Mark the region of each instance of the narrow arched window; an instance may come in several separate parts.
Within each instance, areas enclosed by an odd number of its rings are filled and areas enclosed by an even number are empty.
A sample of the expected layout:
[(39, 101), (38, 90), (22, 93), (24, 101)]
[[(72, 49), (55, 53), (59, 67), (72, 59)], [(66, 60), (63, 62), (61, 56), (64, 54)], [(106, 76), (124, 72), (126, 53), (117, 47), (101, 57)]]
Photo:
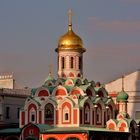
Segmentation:
[(70, 67), (73, 68), (74, 67), (73, 62), (74, 64), (74, 58), (72, 56), (70, 59)]
[(89, 121), (90, 115), (90, 110), (88, 106), (86, 106), (85, 111), (85, 122), (89, 122), (90, 120)]
[(101, 123), (101, 109), (102, 108), (98, 107), (96, 113), (96, 119), (97, 123)]
[(83, 58), (79, 57), (79, 69), (83, 68), (82, 67), (82, 59)]
[(45, 123), (52, 124), (53, 124), (54, 118), (54, 106), (50, 103), (49, 103), (45, 105)]
[(107, 110), (107, 120), (111, 119), (112, 117), (112, 112), (110, 108), (110, 106)]
[(66, 58), (62, 57), (62, 69), (66, 68), (65, 67), (65, 59)]
[(36, 111), (32, 108), (30, 112), (30, 122), (35, 123), (36, 121)]
[(69, 116), (68, 118), (68, 113), (65, 113), (65, 120), (68, 120)]
[(84, 108), (84, 120), (85, 124), (89, 124), (90, 120), (90, 105), (87, 103), (85, 103)]
[(64, 122), (68, 122), (70, 118), (69, 115), (69, 109), (66, 105), (63, 110), (63, 120)]
[(34, 122), (35, 120), (35, 115), (33, 114), (31, 114), (31, 121)]

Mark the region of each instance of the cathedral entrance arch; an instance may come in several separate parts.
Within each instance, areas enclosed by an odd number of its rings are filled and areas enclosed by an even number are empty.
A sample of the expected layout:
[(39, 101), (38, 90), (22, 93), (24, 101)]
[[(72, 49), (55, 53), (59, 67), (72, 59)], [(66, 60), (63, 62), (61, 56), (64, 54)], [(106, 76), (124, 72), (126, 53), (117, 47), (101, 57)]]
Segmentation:
[(45, 124), (53, 125), (54, 123), (54, 106), (50, 103), (49, 103), (45, 105)]

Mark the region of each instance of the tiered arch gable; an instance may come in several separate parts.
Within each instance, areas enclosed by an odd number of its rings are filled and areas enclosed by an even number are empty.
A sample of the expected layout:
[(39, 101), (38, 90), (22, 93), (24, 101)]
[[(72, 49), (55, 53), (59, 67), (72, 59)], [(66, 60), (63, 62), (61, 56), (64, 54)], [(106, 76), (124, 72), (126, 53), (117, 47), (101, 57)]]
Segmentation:
[(62, 103), (61, 102), (59, 107), (61, 108), (61, 112), (62, 124), (65, 124), (63, 125), (68, 124), (72, 124), (72, 115), (73, 117), (72, 113), (73, 115), (73, 110), (74, 104), (72, 100), (68, 98), (64, 99)]
[(84, 96), (85, 95), (84, 91), (80, 88), (79, 87), (75, 87), (71, 90), (70, 95), (76, 95), (76, 94)]
[(72, 79), (68, 79), (65, 81), (65, 85), (73, 86), (74, 84), (73, 80)]
[(127, 118), (129, 118), (129, 115), (125, 112), (120, 112), (117, 116), (117, 120), (121, 120)]
[(110, 119), (110, 120), (106, 122), (106, 125), (107, 129), (114, 130), (116, 130), (117, 126), (117, 121), (112, 119)]
[(93, 101), (94, 106), (96, 106), (97, 108), (98, 104), (101, 105), (102, 109), (105, 109), (106, 107), (104, 102), (100, 97), (96, 97)]
[(75, 74), (71, 72), (69, 73), (69, 77), (75, 77)]
[(59, 102), (58, 107), (59, 108), (63, 107), (62, 106), (62, 104), (64, 104), (66, 102), (70, 103), (73, 109), (74, 105), (75, 107), (75, 102), (69, 97), (64, 98), (63, 100)]
[(119, 130), (119, 131), (124, 132), (128, 132), (129, 130), (129, 125), (128, 121), (130, 120), (123, 119), (119, 121), (117, 125), (117, 126)]
[(80, 106), (82, 109), (87, 102), (90, 106), (91, 109), (93, 107), (93, 103), (92, 102), (87, 95), (86, 97), (85, 97), (81, 100), (79, 106), (80, 104)]
[(37, 97), (41, 97), (39, 98), (44, 97), (50, 96), (50, 93), (48, 89), (43, 87), (39, 87), (41, 88), (38, 88), (35, 95)]
[(39, 90), (38, 97), (40, 97), (45, 96), (43, 97), (48, 96), (49, 96), (49, 94), (48, 90), (41, 90), (40, 92)]
[(108, 96), (106, 101), (105, 104), (107, 106), (109, 106), (113, 108), (116, 107), (116, 106), (113, 100), (110, 96)]
[(63, 85), (65, 81), (64, 79), (60, 78), (59, 77), (55, 83), (56, 86)]
[(49, 88), (49, 86), (54, 86), (55, 84), (53, 83), (56, 83), (50, 80), (49, 80), (45, 82), (45, 86), (46, 84)]
[(24, 103), (24, 108), (25, 110), (28, 109), (28, 108), (30, 104), (34, 104), (37, 108), (38, 110), (41, 106), (41, 104), (33, 98), (29, 97), (26, 99), (25, 105)]
[(67, 96), (68, 94), (66, 88), (60, 85), (54, 89), (52, 95), (55, 96)]
[(37, 107), (34, 103), (30, 103), (28, 106), (27, 111), (28, 109), (28, 124), (29, 122), (36, 123), (37, 121)]
[(96, 87), (95, 89), (98, 96), (103, 98), (108, 96), (108, 92), (106, 91), (104, 87)]
[(90, 87), (87, 87), (86, 92), (87, 96), (94, 97), (96, 96), (96, 93), (93, 87), (92, 86), (88, 86)]
[(46, 101), (41, 104), (41, 109), (44, 109), (45, 105), (50, 103), (51, 104), (55, 107), (53, 108), (56, 108), (58, 104), (57, 105), (57, 101), (51, 98), (48, 98)]

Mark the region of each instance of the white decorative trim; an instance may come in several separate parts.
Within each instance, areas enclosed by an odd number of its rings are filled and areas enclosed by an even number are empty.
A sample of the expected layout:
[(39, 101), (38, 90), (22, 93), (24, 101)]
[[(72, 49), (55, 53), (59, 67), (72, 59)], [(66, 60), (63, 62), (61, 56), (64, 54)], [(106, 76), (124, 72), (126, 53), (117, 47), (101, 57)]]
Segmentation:
[[(36, 121), (37, 115), (36, 117), (36, 112), (34, 108), (31, 108), (30, 112), (29, 110), (29, 121), (33, 123), (37, 122)], [(32, 115), (34, 115), (34, 121), (32, 121)]]

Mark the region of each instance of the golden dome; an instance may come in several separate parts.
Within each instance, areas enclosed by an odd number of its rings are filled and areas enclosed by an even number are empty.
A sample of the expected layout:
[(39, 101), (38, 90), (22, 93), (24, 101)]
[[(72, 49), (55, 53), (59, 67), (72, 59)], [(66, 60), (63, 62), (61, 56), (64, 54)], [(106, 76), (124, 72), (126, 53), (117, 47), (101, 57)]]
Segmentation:
[(83, 43), (81, 38), (73, 32), (72, 27), (71, 10), (70, 12), (69, 10), (69, 19), (68, 32), (62, 36), (60, 38), (58, 44), (58, 48), (56, 48), (56, 51), (67, 50), (75, 50), (83, 52), (85, 52), (85, 48), (83, 48)]

